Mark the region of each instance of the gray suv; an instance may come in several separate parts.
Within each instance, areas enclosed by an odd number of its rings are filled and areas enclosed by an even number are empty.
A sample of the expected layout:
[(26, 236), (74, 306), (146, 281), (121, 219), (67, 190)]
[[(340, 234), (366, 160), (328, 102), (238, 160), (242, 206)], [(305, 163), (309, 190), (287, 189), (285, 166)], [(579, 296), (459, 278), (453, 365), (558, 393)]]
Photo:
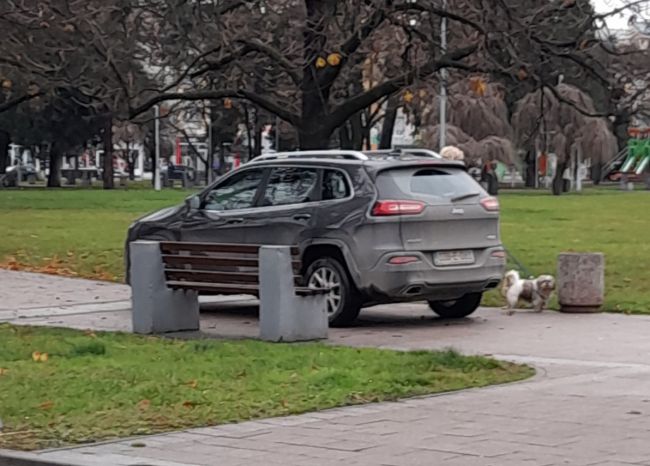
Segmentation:
[(483, 292), (499, 285), (505, 266), (505, 252), (500, 242), (498, 201), (488, 195), (468, 173), (462, 163), (443, 160), (426, 153), (365, 153), (353, 151), (316, 151), (265, 155), (226, 175), (181, 205), (156, 212), (138, 220), (129, 229), (127, 243), (139, 239), (300, 246), (304, 268), (302, 272), (306, 286), (329, 288), (328, 311), (332, 325), (345, 325), (355, 320), (363, 307), (390, 302), (427, 301), (436, 314), (446, 318), (463, 318), (478, 309)]

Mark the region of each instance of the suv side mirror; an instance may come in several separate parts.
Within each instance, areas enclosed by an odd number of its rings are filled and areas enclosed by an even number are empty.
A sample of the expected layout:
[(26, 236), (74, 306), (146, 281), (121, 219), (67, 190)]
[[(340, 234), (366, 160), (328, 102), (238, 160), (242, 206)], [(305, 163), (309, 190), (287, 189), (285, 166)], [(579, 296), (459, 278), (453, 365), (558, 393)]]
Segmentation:
[(185, 200), (186, 205), (187, 205), (190, 210), (199, 210), (201, 207), (201, 200), (198, 195), (193, 195)]

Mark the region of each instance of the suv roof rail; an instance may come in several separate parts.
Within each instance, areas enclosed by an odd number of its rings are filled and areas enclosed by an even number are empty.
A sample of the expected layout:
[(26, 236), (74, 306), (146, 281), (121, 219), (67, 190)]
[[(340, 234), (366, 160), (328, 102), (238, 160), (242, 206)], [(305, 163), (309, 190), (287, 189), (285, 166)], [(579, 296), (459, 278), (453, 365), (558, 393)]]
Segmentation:
[(429, 149), (419, 148), (394, 148), (392, 149), (386, 149), (370, 151), (364, 151), (363, 153), (369, 156), (399, 156), (407, 154), (418, 156), (423, 156), (438, 159), (443, 158), (437, 153)]
[(274, 160), (282, 159), (303, 158), (339, 159), (356, 160), (365, 161), (369, 160), (368, 156), (361, 152), (349, 150), (324, 150), (320, 151), (314, 150), (309, 151), (301, 151), (285, 152), (264, 154), (255, 158), (251, 162)]

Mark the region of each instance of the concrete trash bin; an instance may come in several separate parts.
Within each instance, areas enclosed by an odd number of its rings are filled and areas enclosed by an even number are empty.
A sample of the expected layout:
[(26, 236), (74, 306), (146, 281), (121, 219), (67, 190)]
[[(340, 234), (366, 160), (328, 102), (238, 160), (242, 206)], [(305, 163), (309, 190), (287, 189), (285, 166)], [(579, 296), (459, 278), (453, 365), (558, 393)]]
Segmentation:
[(574, 313), (580, 313), (599, 312), (604, 301), (605, 276), (604, 278), (605, 258), (603, 253), (563, 253), (558, 256), (557, 280), (558, 298), (561, 312)]

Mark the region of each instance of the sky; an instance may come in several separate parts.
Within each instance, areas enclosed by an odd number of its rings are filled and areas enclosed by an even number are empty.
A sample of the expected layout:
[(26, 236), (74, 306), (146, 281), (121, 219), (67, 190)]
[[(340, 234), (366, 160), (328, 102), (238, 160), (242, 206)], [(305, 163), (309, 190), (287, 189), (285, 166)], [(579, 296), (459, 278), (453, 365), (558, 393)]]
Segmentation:
[[(624, 0), (592, 0), (595, 8), (598, 13), (606, 13), (624, 5), (628, 2)], [(610, 16), (607, 21), (609, 28), (614, 29), (626, 29), (628, 26), (627, 22), (632, 13), (629, 11), (625, 11), (622, 15)], [(646, 9), (650, 10), (650, 6), (645, 8), (648, 8)], [(642, 16), (648, 17), (648, 15), (646, 14)]]

